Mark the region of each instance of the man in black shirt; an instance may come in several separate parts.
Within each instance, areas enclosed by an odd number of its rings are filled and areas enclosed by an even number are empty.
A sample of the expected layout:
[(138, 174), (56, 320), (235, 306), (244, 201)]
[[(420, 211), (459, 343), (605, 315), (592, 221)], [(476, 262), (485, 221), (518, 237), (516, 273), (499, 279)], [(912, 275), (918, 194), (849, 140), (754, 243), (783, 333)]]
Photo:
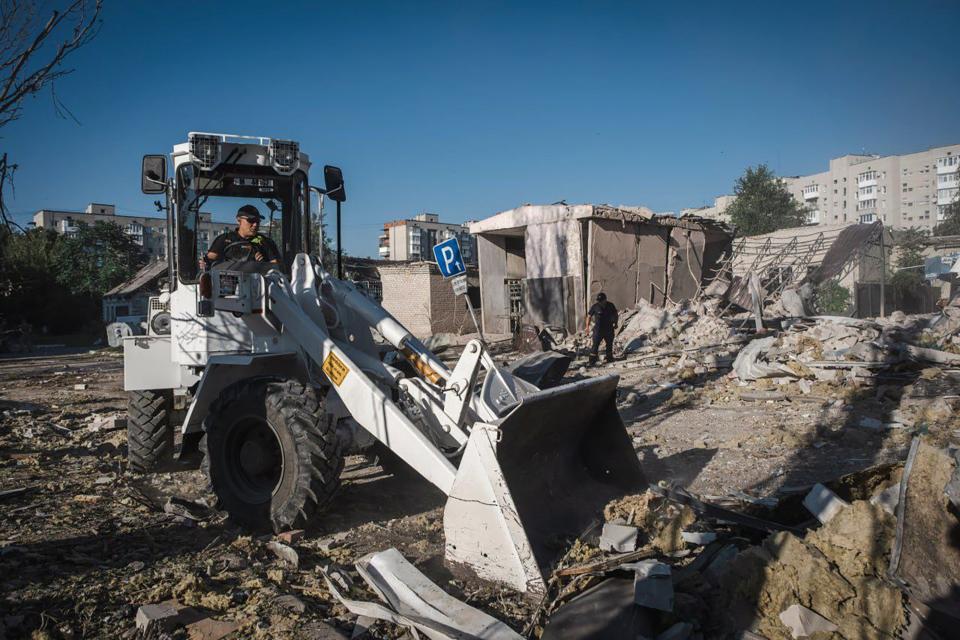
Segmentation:
[(221, 234), (212, 243), (206, 255), (206, 263), (211, 264), (225, 259), (236, 260), (255, 260), (260, 262), (279, 263), (280, 253), (274, 242), (269, 237), (259, 233), (259, 224), (263, 218), (256, 207), (248, 204), (239, 208), (236, 218), (238, 226), (235, 230)]
[(593, 321), (592, 348), (589, 360), (589, 367), (597, 363), (599, 346), (601, 341), (605, 342), (605, 350), (606, 362), (611, 362), (613, 358), (613, 347), (614, 333), (618, 319), (618, 312), (614, 304), (608, 301), (606, 295), (602, 292), (597, 294), (596, 303), (589, 309), (587, 322)]

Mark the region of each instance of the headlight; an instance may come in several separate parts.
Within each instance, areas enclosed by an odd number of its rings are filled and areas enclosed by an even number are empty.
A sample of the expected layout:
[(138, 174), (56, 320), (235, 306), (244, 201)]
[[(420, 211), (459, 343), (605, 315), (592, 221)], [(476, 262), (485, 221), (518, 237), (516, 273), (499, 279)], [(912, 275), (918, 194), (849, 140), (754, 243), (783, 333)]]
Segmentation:
[(221, 157), (221, 141), (219, 137), (210, 135), (200, 134), (191, 134), (189, 138), (189, 149), (197, 164), (201, 169), (208, 170), (219, 164)]
[(297, 142), (288, 140), (271, 140), (269, 149), (271, 162), (276, 170), (281, 173), (290, 173), (297, 167), (299, 160), (299, 145)]
[(155, 335), (169, 335), (171, 327), (171, 314), (167, 311), (163, 311), (155, 314), (150, 321), (150, 326), (151, 332)]

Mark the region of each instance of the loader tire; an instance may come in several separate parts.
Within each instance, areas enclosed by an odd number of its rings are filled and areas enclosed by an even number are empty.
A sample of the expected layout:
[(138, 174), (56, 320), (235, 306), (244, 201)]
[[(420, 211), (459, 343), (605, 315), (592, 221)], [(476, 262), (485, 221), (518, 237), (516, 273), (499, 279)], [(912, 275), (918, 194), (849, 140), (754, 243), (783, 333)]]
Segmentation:
[(128, 466), (131, 470), (142, 473), (147, 473), (155, 470), (173, 459), (174, 441), (174, 430), (171, 421), (173, 398), (172, 391), (166, 390), (129, 391), (128, 398), (127, 431)]
[(239, 523), (253, 529), (272, 529), (276, 532), (305, 526), (312, 516), (332, 498), (339, 486), (344, 459), (333, 419), (325, 410), (322, 393), (314, 388), (292, 381), (253, 380), (239, 383), (227, 388), (213, 405), (204, 426), (205, 432), (200, 443), (203, 459), (202, 468), (217, 499), (218, 507)]

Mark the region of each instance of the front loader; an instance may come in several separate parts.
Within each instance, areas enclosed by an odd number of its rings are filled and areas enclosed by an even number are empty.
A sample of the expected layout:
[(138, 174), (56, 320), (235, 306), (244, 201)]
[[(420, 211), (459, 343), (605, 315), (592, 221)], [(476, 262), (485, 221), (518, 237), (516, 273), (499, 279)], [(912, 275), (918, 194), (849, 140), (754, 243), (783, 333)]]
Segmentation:
[[(582, 533), (608, 501), (645, 486), (640, 466), (615, 405), (617, 376), (606, 376), (541, 391), (498, 367), (480, 341), (470, 341), (451, 370), (382, 307), (350, 283), (327, 272), (320, 257), (320, 226), (311, 215), (311, 190), (323, 200), (346, 200), (340, 169), (326, 166), (324, 189), (308, 185), (310, 160), (293, 141), (191, 132), (187, 142), (173, 147), (173, 176), (167, 177), (165, 156), (144, 157), (142, 190), (166, 196), (169, 286), (154, 305), (170, 316), (161, 322), (148, 321), (149, 335), (124, 339), (124, 382), (130, 395), (129, 438), (131, 468), (151, 471), (173, 452), (173, 429), (181, 431), (180, 458), (202, 452), (202, 465), (221, 509), (246, 526), (279, 530), (302, 526), (317, 516), (339, 486), (344, 455), (367, 451), (379, 443), (448, 496), (443, 517), (446, 561), (534, 596), (545, 591), (544, 579), (569, 541)], [(271, 210), (270, 230), (282, 254), (279, 265), (245, 260), (244, 246), (226, 249), (223, 261), (206, 270), (199, 265), (201, 207), (232, 211), (249, 202)]]

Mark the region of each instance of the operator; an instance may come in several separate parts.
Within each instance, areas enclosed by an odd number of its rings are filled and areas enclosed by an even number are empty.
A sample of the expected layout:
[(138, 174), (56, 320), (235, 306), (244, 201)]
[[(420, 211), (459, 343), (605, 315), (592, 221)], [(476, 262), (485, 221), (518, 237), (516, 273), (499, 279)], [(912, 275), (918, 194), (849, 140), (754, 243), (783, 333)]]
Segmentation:
[(597, 363), (599, 346), (601, 341), (605, 342), (605, 356), (608, 363), (613, 360), (613, 347), (614, 333), (618, 320), (618, 312), (614, 304), (608, 301), (605, 293), (597, 293), (595, 304), (588, 310), (587, 325), (588, 329), (592, 318), (593, 322), (592, 347), (589, 359), (588, 366), (592, 366)]
[(276, 245), (269, 237), (259, 233), (259, 225), (263, 217), (255, 206), (248, 204), (239, 208), (236, 217), (238, 226), (235, 230), (221, 234), (213, 242), (205, 257), (206, 266), (225, 259), (240, 260), (253, 260), (275, 264), (279, 263), (280, 254)]

